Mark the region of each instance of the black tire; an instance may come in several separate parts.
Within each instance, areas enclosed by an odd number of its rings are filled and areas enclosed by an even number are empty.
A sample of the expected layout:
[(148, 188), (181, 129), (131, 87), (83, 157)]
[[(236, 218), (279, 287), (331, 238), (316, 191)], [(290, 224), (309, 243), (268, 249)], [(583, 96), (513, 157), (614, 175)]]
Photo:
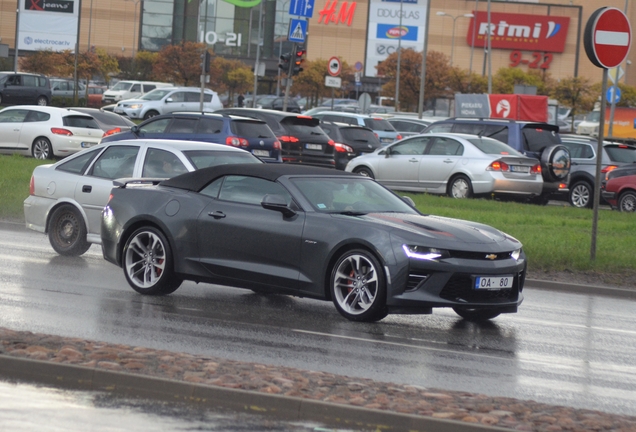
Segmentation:
[(632, 191), (627, 191), (622, 193), (619, 197), (618, 204), (618, 209), (622, 212), (632, 212), (636, 211), (636, 192)]
[(85, 253), (92, 245), (86, 240), (87, 232), (85, 221), (78, 209), (71, 205), (64, 205), (57, 208), (50, 217), (48, 225), (48, 236), (50, 244), (57, 253), (64, 256), (79, 256)]
[(173, 258), (170, 246), (166, 238), (161, 231), (153, 227), (143, 227), (138, 229), (129, 237), (123, 250), (122, 259), (122, 265), (126, 279), (131, 287), (140, 294), (149, 295), (164, 295), (172, 293), (180, 286), (183, 280), (175, 276)]
[(467, 176), (461, 175), (457, 175), (450, 180), (448, 184), (447, 191), (447, 195), (452, 198), (458, 198), (456, 199), (467, 198), (471, 198), (473, 195), (473, 191), (471, 182)]
[(375, 179), (375, 178), (372, 172), (369, 168), (365, 167), (358, 167), (360, 168), (356, 168), (353, 172), (363, 176)]
[(31, 152), (32, 156), (36, 159), (44, 160), (49, 159), (53, 159), (54, 155), (51, 143), (46, 137), (37, 137), (34, 141), (32, 145)]
[(158, 112), (154, 110), (149, 110), (144, 116), (143, 120), (147, 120), (156, 116), (160, 114)]
[(578, 181), (570, 187), (569, 197), (569, 201), (572, 206), (579, 208), (588, 208), (592, 207), (593, 201), (593, 186), (586, 181)]
[(39, 96), (36, 102), (37, 105), (42, 106), (47, 106), (48, 104), (48, 99), (44, 96)]
[(544, 149), (541, 155), (541, 165), (544, 181), (553, 182), (557, 182), (565, 180), (569, 174), (571, 165), (571, 159), (569, 151), (564, 145), (554, 145)]
[(481, 308), (465, 308), (453, 307), (454, 312), (464, 319), (470, 321), (474, 321), (476, 322), (489, 320), (496, 317), (500, 315), (500, 313), (497, 309)]
[(351, 321), (366, 322), (377, 322), (387, 316), (388, 310), (386, 303), (386, 280), (383, 269), (379, 261), (370, 252), (360, 249), (354, 249), (343, 253), (336, 261), (330, 272), (330, 287), (333, 303), (340, 314)]

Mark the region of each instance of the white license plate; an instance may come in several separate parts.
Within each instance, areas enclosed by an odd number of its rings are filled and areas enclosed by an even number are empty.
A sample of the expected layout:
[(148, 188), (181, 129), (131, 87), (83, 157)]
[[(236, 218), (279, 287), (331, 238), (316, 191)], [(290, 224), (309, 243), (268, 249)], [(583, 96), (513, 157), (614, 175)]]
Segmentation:
[(322, 150), (322, 145), (318, 144), (306, 144), (306, 149), (313, 150)]
[(390, 143), (394, 141), (394, 139), (390, 138), (382, 138), (379, 140), (383, 143)]
[(516, 166), (512, 165), (511, 167), (511, 171), (513, 172), (528, 173), (530, 169), (530, 167), (526, 166)]
[(81, 147), (84, 148), (88, 148), (93, 146), (97, 144), (98, 143), (92, 142), (81, 142)]
[(270, 155), (269, 151), (265, 150), (253, 150), (253, 154), (256, 156), (269, 157)]
[(512, 288), (514, 276), (499, 276), (495, 277), (491, 276), (489, 277), (476, 277), (475, 280), (474, 288), (480, 290), (491, 290), (508, 289)]

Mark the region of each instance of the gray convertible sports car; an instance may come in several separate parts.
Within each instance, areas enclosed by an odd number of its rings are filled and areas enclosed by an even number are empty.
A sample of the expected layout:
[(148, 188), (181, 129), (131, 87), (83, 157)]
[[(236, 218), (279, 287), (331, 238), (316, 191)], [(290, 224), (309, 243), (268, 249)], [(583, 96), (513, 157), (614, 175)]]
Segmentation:
[(412, 205), (372, 179), (349, 173), (314, 167), (286, 164), (241, 164), (206, 168), (146, 186), (115, 182), (108, 205), (103, 210), (101, 232), (104, 258), (122, 268), (131, 287), (141, 294), (158, 295), (173, 293), (184, 279), (333, 301), (338, 311), (346, 318), (356, 321), (377, 321), (392, 313), (426, 314), (436, 307), (450, 307), (463, 318), (473, 320), (491, 319), (502, 313), (516, 312), (521, 302), (527, 262), (520, 242), (496, 229), (479, 223), (421, 214)]

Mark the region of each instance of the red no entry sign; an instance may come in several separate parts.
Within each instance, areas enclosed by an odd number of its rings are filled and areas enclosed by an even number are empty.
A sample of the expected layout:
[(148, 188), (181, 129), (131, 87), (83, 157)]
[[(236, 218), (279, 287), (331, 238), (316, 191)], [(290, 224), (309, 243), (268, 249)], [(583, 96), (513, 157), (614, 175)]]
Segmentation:
[(605, 7), (597, 10), (591, 15), (585, 27), (584, 40), (585, 51), (589, 59), (595, 66), (608, 69), (613, 68), (621, 64), (626, 57), (629, 51), (631, 43), (631, 27), (629, 21), (623, 12), (616, 8)]

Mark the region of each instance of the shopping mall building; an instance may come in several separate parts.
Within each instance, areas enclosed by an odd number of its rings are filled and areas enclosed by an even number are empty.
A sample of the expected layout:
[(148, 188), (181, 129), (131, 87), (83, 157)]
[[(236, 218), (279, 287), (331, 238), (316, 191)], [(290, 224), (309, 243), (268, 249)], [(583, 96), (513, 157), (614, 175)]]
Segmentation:
[[(375, 92), (382, 77), (377, 76), (376, 65), (400, 47), (443, 52), (455, 66), (487, 74), (488, 15), (490, 19), (492, 55), (490, 61), (492, 71), (510, 66), (526, 70), (545, 70), (557, 79), (580, 75), (596, 82), (601, 80), (602, 71), (592, 65), (585, 54), (583, 35), (589, 16), (600, 7), (608, 6), (623, 10), (631, 21), (636, 15), (636, 7), (626, 0), (489, 1), (485, 0), (110, 0), (19, 0), (16, 13), (16, 0), (0, 0), (0, 52), (13, 58), (17, 38), (19, 56), (41, 49), (73, 49), (77, 43), (81, 51), (93, 46), (102, 48), (115, 55), (131, 55), (141, 50), (159, 51), (164, 45), (190, 41), (206, 41), (214, 55), (240, 59), (253, 66), (257, 58), (258, 40), (262, 41), (258, 58), (265, 66), (264, 82), (276, 80), (279, 55), (292, 47), (288, 39), (305, 40), (308, 60), (338, 58), (359, 71), (360, 81), (359, 90)], [(624, 83), (636, 84), (636, 71), (629, 67), (631, 60), (622, 64)], [(633, 49), (627, 59), (634, 58)]]

